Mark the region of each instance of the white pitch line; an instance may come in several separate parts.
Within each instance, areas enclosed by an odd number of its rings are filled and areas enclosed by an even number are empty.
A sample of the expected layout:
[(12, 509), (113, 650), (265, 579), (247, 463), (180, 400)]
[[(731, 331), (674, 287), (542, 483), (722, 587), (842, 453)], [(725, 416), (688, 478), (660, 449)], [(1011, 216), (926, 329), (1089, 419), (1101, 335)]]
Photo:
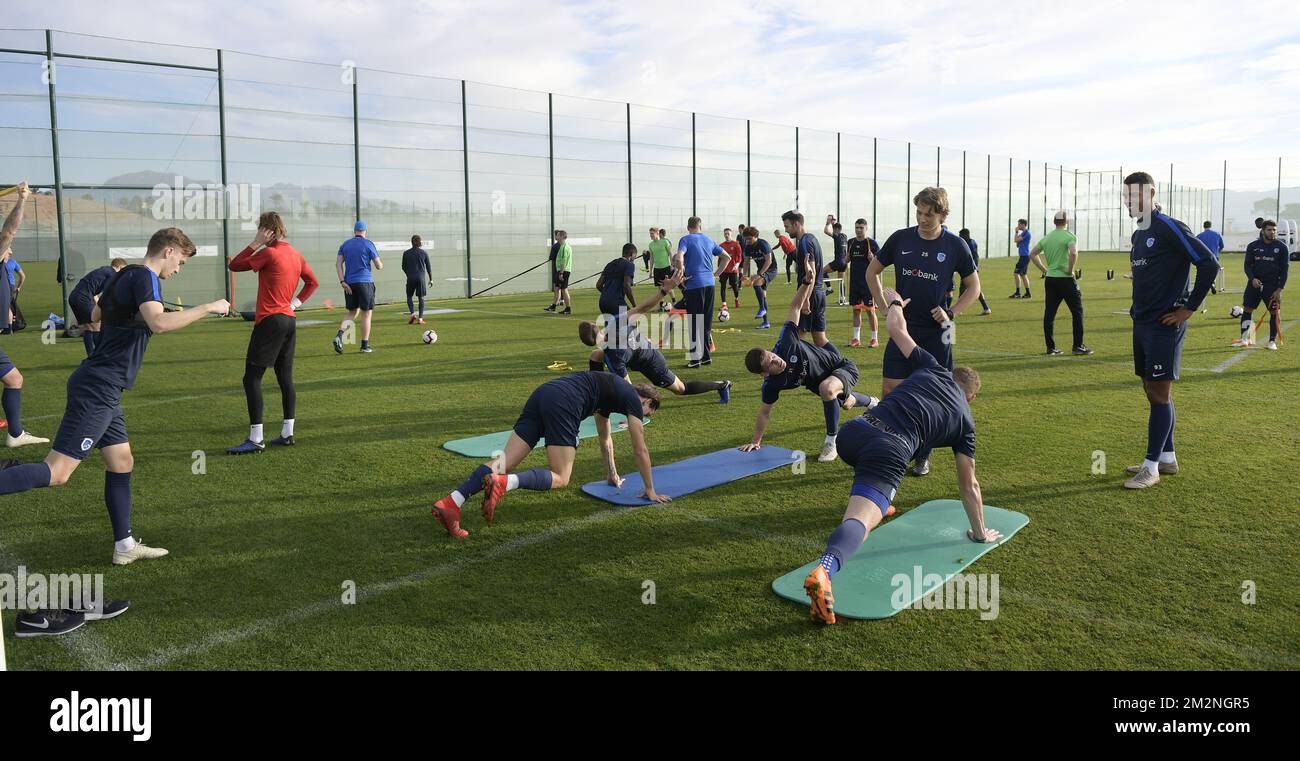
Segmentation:
[[(961, 348), (955, 345), (954, 353), (982, 355), (1000, 357), (1033, 359), (1050, 357), (1045, 354), (1026, 354), (1022, 353), (989, 351)], [(1097, 359), (1087, 355), (1078, 356), (1070, 355), (1070, 359), (1066, 360), (1063, 354), (1060, 361), (1076, 361), (1085, 363), (1111, 365), (1132, 368), (1134, 363)], [(1215, 372), (1207, 368), (1182, 367), (1182, 372)]]
[[(1262, 349), (1254, 349), (1244, 348), (1211, 370), (1211, 372), (1217, 373), (1221, 373), (1237, 363), (1243, 360), (1251, 353)], [(1284, 336), (1295, 325), (1300, 323), (1300, 318), (1296, 318), (1284, 325), (1282, 332)]]
[[(136, 670), (163, 667), (179, 659), (196, 655), (217, 647), (257, 636), (268, 630), (344, 609), (341, 597), (337, 595), (282, 614), (258, 620), (243, 626), (216, 632), (187, 644), (160, 650), (142, 659), (118, 663), (112, 667), (116, 670)], [(475, 557), (465, 557), (394, 579), (357, 588), (357, 600), (381, 595), (437, 577), (457, 572), (471, 565), (498, 560), (524, 548), (539, 544), (587, 526), (627, 514), (640, 507), (606, 510), (510, 541)], [(442, 530), (436, 519), (430, 518), (434, 529)]]

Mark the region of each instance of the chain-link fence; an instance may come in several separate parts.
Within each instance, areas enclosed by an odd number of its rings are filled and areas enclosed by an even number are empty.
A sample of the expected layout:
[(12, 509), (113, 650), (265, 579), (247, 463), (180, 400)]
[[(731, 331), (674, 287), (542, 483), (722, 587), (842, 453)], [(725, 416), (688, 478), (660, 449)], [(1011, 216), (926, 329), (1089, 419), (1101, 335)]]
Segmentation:
[[(984, 257), (1012, 255), (1015, 221), (1024, 217), (1036, 235), (1048, 227), (1054, 210), (1069, 209), (1083, 250), (1122, 250), (1132, 227), (1121, 201), (1120, 182), (1127, 167), (1088, 172), (1046, 162), (755, 121), (514, 89), (486, 84), (356, 68), (351, 62), (309, 63), (249, 54), (39, 30), (0, 30), (0, 185), (26, 179), (39, 188), (14, 249), (18, 260), (64, 260), (71, 281), (116, 255), (139, 257), (151, 232), (165, 225), (182, 226), (200, 247), (200, 254), (167, 289), (168, 296), (189, 304), (223, 295), (234, 285), (239, 308), (252, 304), (252, 280), (229, 279), (222, 262), (252, 240), (257, 211), (275, 210), (284, 215), (291, 240), (328, 285), (338, 247), (361, 217), (380, 250), (396, 258), (420, 234), (434, 266), (434, 297), (463, 296), (503, 282), (493, 293), (547, 290), (550, 278), (545, 267), (503, 284), (504, 280), (546, 259), (553, 229), (565, 229), (574, 248), (574, 281), (597, 272), (630, 240), (645, 248), (649, 226), (666, 228), (672, 241), (684, 233), (687, 216), (700, 215), (709, 234), (751, 223), (769, 236), (787, 209), (803, 210), (815, 232), (830, 213), (850, 225), (862, 217), (878, 239), (913, 223), (911, 196), (926, 185), (943, 185), (951, 197), (950, 229), (969, 228)], [(1216, 166), (1152, 168), (1165, 209), (1195, 229), (1209, 219), (1238, 250), (1253, 236), (1255, 216), (1300, 217), (1300, 158)], [(400, 300), (405, 276), (393, 265), (376, 275), (380, 300)]]

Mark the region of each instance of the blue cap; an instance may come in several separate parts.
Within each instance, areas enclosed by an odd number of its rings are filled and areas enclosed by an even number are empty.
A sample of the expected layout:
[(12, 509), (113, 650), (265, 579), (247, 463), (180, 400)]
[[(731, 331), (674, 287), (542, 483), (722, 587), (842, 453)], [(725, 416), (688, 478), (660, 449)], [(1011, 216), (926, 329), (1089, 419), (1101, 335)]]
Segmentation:
[(366, 223), (363, 221), (358, 220), (354, 226), (354, 232), (360, 232), (368, 230)]

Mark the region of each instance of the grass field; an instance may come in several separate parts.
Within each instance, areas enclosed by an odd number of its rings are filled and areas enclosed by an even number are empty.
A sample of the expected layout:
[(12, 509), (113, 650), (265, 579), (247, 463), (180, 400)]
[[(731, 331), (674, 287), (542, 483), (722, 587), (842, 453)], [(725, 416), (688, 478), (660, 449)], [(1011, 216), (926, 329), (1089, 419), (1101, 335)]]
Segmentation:
[[(0, 572), (105, 573), (109, 596), (131, 598), (132, 612), (61, 638), (14, 640), (12, 611), (3, 612), (9, 668), (326, 669), (626, 668), (643, 669), (1294, 669), (1300, 666), (1298, 455), (1300, 342), (1274, 353), (1256, 349), (1231, 364), (1235, 294), (1212, 296), (1191, 323), (1175, 393), (1181, 473), (1142, 493), (1122, 490), (1123, 468), (1142, 459), (1148, 407), (1131, 367), (1128, 280), (1105, 281), (1104, 270), (1127, 268), (1122, 254), (1085, 254), (1083, 288), (1092, 358), (1042, 356), (1042, 298), (1010, 302), (1010, 261), (985, 261), (983, 275), (994, 313), (959, 320), (956, 360), (980, 369), (984, 386), (973, 406), (978, 428), (978, 471), (987, 503), (1029, 514), (1030, 526), (968, 570), (1001, 575), (1000, 616), (983, 622), (975, 610), (906, 610), (887, 620), (814, 628), (803, 608), (778, 599), (768, 588), (774, 578), (816, 557), (843, 511), (852, 472), (844, 464), (809, 461), (805, 476), (779, 469), (653, 508), (616, 509), (582, 495), (576, 486), (605, 475), (594, 439), (580, 447), (571, 487), (556, 493), (511, 492), (490, 529), (479, 518), (476, 497), (466, 511), (469, 540), (452, 542), (429, 515), (429, 503), (455, 487), (478, 463), (440, 449), (446, 440), (509, 428), (531, 389), (557, 374), (545, 368), (556, 359), (586, 368), (574, 318), (544, 315), (542, 294), (432, 303), (465, 311), (430, 318), (441, 341), (425, 347), (397, 304), (376, 311), (375, 353), (335, 355), (329, 344), (341, 311), (305, 311), (298, 346), (298, 447), (235, 459), (222, 451), (245, 438), (247, 421), (240, 379), (250, 322), (212, 319), (152, 340), (139, 381), (123, 402), (135, 457), (135, 534), (173, 553), (164, 559), (113, 568), (100, 456), (92, 454), (67, 486), (0, 498)], [(744, 443), (751, 434), (759, 384), (743, 370), (743, 351), (775, 341), (775, 331), (752, 331), (752, 291), (731, 323), (740, 334), (719, 334), (713, 368), (685, 372), (680, 355), (668, 359), (685, 379), (730, 378), (737, 382), (730, 406), (718, 406), (714, 395), (668, 399), (646, 432), (654, 461), (661, 463)], [(24, 415), (29, 430), (52, 438), (63, 409), (66, 377), (84, 353), (79, 339), (43, 346), (37, 323), (59, 301), (51, 266), (31, 265), (22, 304), (34, 327), (0, 342), (25, 374)], [(823, 439), (820, 401), (791, 391), (775, 409), (766, 442), (814, 453)], [(902, 512), (931, 499), (957, 497), (951, 454), (936, 451), (930, 477), (906, 479), (895, 502)], [(882, 350), (852, 349), (867, 393), (878, 393)], [(265, 386), (268, 437), (279, 429), (279, 397), (270, 373)], [(831, 339), (847, 348), (849, 310), (830, 308)], [(629, 437), (614, 437), (621, 471), (633, 470)], [(773, 312), (783, 311), (793, 290), (782, 282), (772, 292)], [(595, 312), (594, 289), (576, 295), (579, 315)], [(1063, 308), (1056, 327), (1058, 343), (1069, 347), (1069, 315)], [(358, 604), (340, 605), (343, 583), (356, 582)], [(44, 447), (12, 450), (24, 463), (45, 457)], [(656, 582), (657, 605), (641, 604), (644, 580)], [(207, 475), (191, 474), (192, 454), (205, 451)], [(1242, 604), (1244, 580), (1257, 584), (1257, 604)], [(1092, 474), (1096, 450), (1106, 452), (1108, 473)], [(535, 452), (524, 467), (546, 462)]]

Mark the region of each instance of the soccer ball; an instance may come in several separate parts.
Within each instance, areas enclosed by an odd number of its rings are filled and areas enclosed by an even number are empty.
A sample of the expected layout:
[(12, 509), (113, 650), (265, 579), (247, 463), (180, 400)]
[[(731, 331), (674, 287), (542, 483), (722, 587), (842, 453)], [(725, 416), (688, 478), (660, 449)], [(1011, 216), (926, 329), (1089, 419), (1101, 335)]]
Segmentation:
[(1244, 309), (1240, 306), (1233, 306), (1230, 310), (1230, 316), (1233, 318), (1240, 318), (1244, 313)]
[(438, 339), (438, 334), (433, 330), (426, 330), (422, 335), (422, 341), (426, 344), (434, 344)]
[(730, 317), (729, 310), (728, 312), (725, 308), (720, 311), (717, 318), (719, 322), (725, 322), (729, 321)]

